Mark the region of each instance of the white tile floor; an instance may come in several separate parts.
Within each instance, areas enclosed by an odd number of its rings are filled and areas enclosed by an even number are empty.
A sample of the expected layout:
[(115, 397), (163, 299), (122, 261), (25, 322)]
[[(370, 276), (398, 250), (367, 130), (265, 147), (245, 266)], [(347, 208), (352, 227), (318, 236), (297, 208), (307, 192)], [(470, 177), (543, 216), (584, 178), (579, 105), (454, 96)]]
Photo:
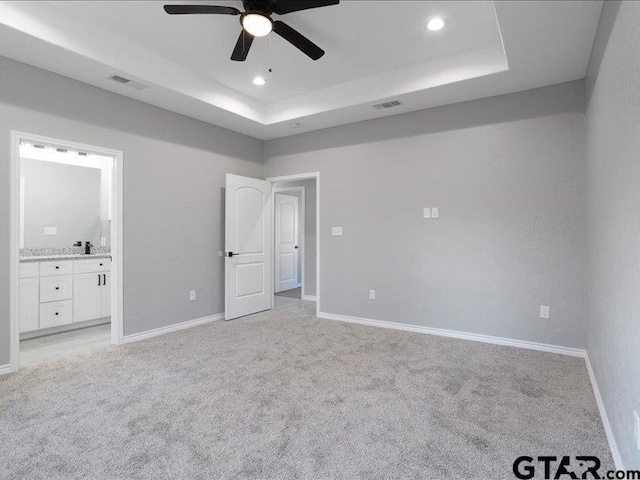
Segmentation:
[(31, 339), (23, 340), (20, 343), (20, 367), (26, 367), (84, 353), (86, 353), (109, 346), (111, 342), (111, 324), (102, 324), (104, 325), (93, 326)]

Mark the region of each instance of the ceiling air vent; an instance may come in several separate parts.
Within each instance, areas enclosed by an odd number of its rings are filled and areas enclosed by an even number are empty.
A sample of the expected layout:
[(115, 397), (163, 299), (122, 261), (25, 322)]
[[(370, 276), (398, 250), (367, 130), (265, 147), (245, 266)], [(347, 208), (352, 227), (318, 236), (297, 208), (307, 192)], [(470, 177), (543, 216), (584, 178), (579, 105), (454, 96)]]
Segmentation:
[(397, 107), (402, 105), (402, 102), (398, 100), (394, 100), (392, 101), (386, 102), (374, 105), (372, 106), (376, 110), (382, 110)]
[(125, 84), (129, 83), (130, 81), (129, 79), (122, 77), (118, 75), (113, 75), (110, 77), (108, 77), (112, 80), (118, 83)]
[(149, 87), (143, 84), (126, 78), (118, 75), (113, 75), (108, 78), (115, 82), (129, 87), (138, 90), (144, 90)]

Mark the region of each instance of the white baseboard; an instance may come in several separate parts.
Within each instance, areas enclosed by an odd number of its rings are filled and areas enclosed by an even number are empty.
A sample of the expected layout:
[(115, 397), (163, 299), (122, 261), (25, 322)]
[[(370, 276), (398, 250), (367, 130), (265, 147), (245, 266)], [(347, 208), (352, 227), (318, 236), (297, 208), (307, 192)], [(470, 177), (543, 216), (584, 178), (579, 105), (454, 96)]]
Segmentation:
[(620, 453), (617, 446), (611, 425), (609, 421), (595, 376), (588, 354), (584, 356), (593, 391), (599, 411), (605, 432), (615, 465), (617, 470), (625, 470)]
[(170, 333), (217, 321), (224, 320), (224, 313), (214, 315), (210, 316), (179, 323), (164, 327), (124, 336), (124, 343), (129, 343), (143, 340)]
[(313, 295), (302, 295), (302, 300), (311, 301), (317, 301), (317, 296)]
[(0, 376), (10, 374), (8, 373), (12, 373), (11, 365), (10, 364), (6, 364), (4, 365), (0, 365)]
[(400, 330), (447, 337), (515, 347), (583, 358), (586, 356), (586, 351), (582, 349), (545, 344), (493, 336), (428, 327), (385, 321), (320, 312), (318, 318), (354, 323), (384, 328)]

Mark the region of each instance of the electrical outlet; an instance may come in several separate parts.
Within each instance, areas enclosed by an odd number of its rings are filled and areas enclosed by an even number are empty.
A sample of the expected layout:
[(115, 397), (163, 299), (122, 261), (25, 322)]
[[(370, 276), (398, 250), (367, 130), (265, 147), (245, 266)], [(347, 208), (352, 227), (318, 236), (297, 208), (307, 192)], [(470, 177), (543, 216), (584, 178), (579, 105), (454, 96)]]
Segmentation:
[(640, 451), (640, 418), (637, 412), (638, 411), (634, 411), (634, 427), (635, 437), (636, 449)]
[(435, 219), (439, 218), (439, 208), (437, 207), (432, 207), (431, 210), (431, 218)]
[(44, 230), (44, 235), (50, 236), (51, 235), (57, 235), (57, 227), (45, 227)]
[(191, 290), (189, 296), (189, 300), (191, 301), (195, 301), (196, 299), (196, 292), (195, 290)]
[(375, 300), (376, 298), (376, 294), (375, 290), (369, 290), (369, 299), (371, 300)]
[(341, 236), (343, 235), (343, 231), (342, 227), (332, 227), (332, 236)]
[(549, 319), (550, 317), (550, 307), (545, 305), (540, 305), (540, 318), (545, 319)]

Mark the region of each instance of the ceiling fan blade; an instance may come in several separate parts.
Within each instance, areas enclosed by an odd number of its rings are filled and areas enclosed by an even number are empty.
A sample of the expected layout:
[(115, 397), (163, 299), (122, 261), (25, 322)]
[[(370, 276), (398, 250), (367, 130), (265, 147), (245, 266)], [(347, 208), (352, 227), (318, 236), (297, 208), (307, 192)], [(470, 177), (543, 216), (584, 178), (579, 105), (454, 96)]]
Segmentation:
[(283, 22), (279, 21), (273, 21), (273, 31), (289, 42), (304, 53), (314, 60), (317, 60), (322, 57), (325, 53), (322, 49), (291, 27)]
[(282, 15), (298, 11), (322, 7), (340, 4), (340, 0), (275, 0), (272, 4), (272, 11), (280, 15)]
[(254, 37), (243, 29), (242, 30), (232, 54), (231, 60), (236, 61), (245, 61), (249, 52), (249, 50), (253, 42)]
[(172, 15), (193, 14), (209, 14), (232, 15), (240, 15), (241, 11), (233, 7), (200, 5), (165, 5), (164, 8), (165, 12)]

